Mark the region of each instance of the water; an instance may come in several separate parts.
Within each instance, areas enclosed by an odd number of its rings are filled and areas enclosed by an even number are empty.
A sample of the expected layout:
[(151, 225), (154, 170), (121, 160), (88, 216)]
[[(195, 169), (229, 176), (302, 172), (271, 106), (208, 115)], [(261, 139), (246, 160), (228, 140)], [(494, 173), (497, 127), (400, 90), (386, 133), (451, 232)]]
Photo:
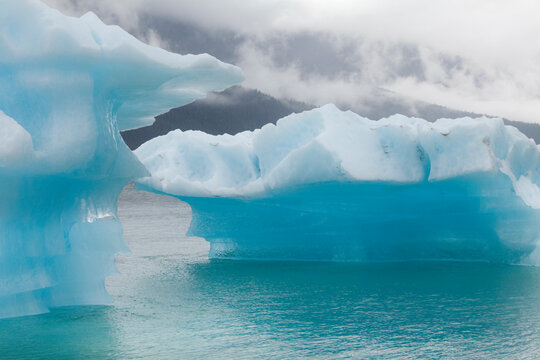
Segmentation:
[(208, 245), (203, 239), (185, 237), (191, 214), (189, 207), (175, 199), (139, 192), (127, 187), (120, 198), (119, 213), (125, 227), (125, 235), (132, 252), (117, 259), (121, 275), (108, 279), (107, 286), (115, 301), (114, 306), (63, 308), (44, 315), (0, 320), (0, 359), (97, 359), (201, 359), (384, 358), (540, 359), (540, 268), (469, 263), (401, 263), (365, 265), (350, 263), (211, 261), (207, 259)]

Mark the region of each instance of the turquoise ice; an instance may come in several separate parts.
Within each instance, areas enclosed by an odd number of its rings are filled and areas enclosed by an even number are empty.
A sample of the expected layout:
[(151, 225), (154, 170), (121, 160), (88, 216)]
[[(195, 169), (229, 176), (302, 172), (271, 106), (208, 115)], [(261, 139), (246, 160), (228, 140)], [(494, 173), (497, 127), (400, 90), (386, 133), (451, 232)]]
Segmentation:
[(46, 312), (53, 306), (110, 303), (110, 298), (105, 290), (104, 278), (115, 272), (114, 259), (116, 254), (127, 250), (122, 238), (122, 229), (116, 215), (116, 200), (123, 186), (133, 179), (146, 175), (146, 170), (121, 140), (119, 130), (151, 124), (155, 115), (205, 96), (206, 91), (221, 90), (242, 80), (239, 68), (221, 62), (208, 55), (177, 55), (143, 44), (117, 26), (106, 26), (92, 12), (78, 18), (67, 17), (35, 0), (0, 0), (0, 318)]
[(375, 122), (330, 105), (308, 112), (292, 115), (256, 131), (231, 135), (213, 136), (197, 132), (174, 132), (144, 144), (134, 156), (122, 141), (118, 131), (151, 124), (155, 115), (205, 96), (208, 91), (221, 90), (242, 80), (241, 70), (207, 55), (177, 55), (143, 44), (117, 26), (105, 26), (93, 13), (71, 19), (35, 0), (0, 1), (0, 267), (0, 317), (42, 313), (56, 306), (110, 303), (103, 278), (115, 272), (114, 255), (126, 251), (116, 213), (116, 199), (124, 185), (135, 178), (146, 189), (176, 196), (189, 202), (194, 212), (190, 232), (211, 242), (210, 257), (229, 258), (363, 261), (464, 260), (527, 264), (539, 264), (540, 154), (537, 144), (499, 119), (442, 119), (434, 123), (398, 115)]
[(351, 112), (343, 112), (331, 104), (321, 108), (299, 114), (293, 114), (253, 132), (216, 136), (194, 131), (175, 131), (144, 143), (135, 153), (152, 175), (138, 181), (143, 188), (174, 195), (189, 203), (193, 210), (193, 218), (189, 234), (203, 237), (211, 243), (210, 256), (219, 258), (325, 260), (373, 262), (384, 261), (435, 260), (482, 261), (517, 264), (538, 264), (540, 231), (540, 153), (536, 144), (513, 127), (505, 126), (501, 119), (481, 118), (441, 119), (434, 123), (398, 115), (374, 122)]

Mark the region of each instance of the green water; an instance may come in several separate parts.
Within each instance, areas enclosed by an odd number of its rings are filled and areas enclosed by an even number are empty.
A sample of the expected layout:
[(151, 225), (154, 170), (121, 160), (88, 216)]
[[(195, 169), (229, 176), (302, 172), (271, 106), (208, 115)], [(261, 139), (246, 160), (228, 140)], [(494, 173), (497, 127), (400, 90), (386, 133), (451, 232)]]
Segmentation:
[(395, 358), (540, 359), (540, 268), (469, 263), (399, 263), (366, 265), (350, 263), (212, 261), (207, 259), (208, 245), (202, 239), (184, 237), (190, 218), (189, 208), (176, 200), (126, 189), (120, 200), (120, 214), (132, 253), (118, 258), (118, 266), (122, 274), (108, 279), (107, 287), (115, 300), (114, 306), (65, 308), (44, 315), (0, 320), (0, 359), (200, 359)]

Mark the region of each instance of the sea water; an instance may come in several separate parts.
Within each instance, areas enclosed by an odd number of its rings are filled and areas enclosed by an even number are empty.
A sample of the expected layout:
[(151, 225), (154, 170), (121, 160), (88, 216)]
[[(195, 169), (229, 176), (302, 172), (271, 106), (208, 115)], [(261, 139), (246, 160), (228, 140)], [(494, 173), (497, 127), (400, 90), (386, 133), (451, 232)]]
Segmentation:
[(185, 237), (191, 218), (190, 207), (176, 199), (137, 191), (128, 186), (119, 199), (119, 214), (124, 226), (126, 240), (132, 252), (118, 257), (117, 264), (121, 274), (108, 279), (107, 287), (115, 301), (113, 306), (72, 307), (57, 309), (48, 314), (0, 320), (0, 359), (198, 359), (389, 358), (540, 359), (540, 268), (496, 265), (482, 263), (416, 262), (369, 264), (321, 262), (280, 262), (211, 260), (207, 257), (209, 246), (202, 238)]

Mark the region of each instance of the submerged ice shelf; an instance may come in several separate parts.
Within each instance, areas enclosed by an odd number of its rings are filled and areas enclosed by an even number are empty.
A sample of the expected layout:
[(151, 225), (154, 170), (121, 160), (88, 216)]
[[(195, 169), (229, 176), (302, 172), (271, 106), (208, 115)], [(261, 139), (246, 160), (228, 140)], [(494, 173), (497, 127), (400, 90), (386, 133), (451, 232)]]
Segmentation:
[(189, 234), (205, 237), (211, 244), (210, 256), (224, 258), (330, 260), (357, 261), (456, 260), (538, 264), (540, 260), (538, 247), (540, 235), (540, 152), (536, 144), (513, 127), (505, 126), (501, 120), (485, 118), (441, 119), (434, 123), (398, 115), (377, 121), (368, 120), (350, 112), (342, 112), (331, 104), (318, 109), (286, 117), (259, 130), (232, 135), (214, 136), (195, 131), (175, 131), (144, 143), (135, 153), (152, 175), (139, 180), (140, 187), (177, 196), (190, 204), (194, 212)]
[(127, 250), (122, 239), (122, 229), (116, 215), (116, 202), (121, 189), (130, 181), (148, 173), (122, 141), (119, 130), (147, 125), (153, 122), (153, 117), (173, 107), (185, 104), (204, 96), (207, 91), (220, 90), (243, 80), (239, 68), (221, 62), (208, 55), (177, 55), (143, 44), (118, 27), (104, 25), (94, 14), (89, 13), (80, 18), (67, 17), (35, 0), (0, 0), (0, 288), (0, 318), (46, 312), (52, 307), (64, 305), (101, 304), (111, 302), (104, 286), (104, 278), (115, 271), (114, 258), (117, 253)]

